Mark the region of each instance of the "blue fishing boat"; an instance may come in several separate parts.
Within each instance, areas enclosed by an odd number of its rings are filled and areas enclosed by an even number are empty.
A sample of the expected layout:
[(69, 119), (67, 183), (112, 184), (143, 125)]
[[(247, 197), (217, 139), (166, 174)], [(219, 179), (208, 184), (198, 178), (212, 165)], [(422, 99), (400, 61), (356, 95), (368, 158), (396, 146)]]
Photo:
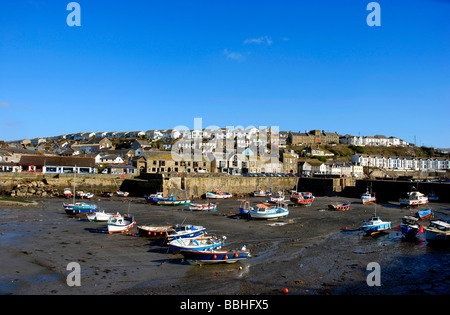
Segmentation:
[(87, 214), (92, 213), (97, 211), (97, 205), (89, 204), (82, 202), (78, 202), (76, 203), (69, 204), (63, 203), (63, 204), (66, 214), (71, 215), (83, 214)]
[(202, 251), (184, 250), (180, 252), (189, 263), (198, 264), (228, 263), (234, 263), (238, 261), (246, 259), (251, 257), (250, 252), (243, 246), (241, 250), (220, 250), (214, 249), (206, 251)]
[(149, 203), (155, 204), (159, 201), (172, 201), (176, 200), (176, 197), (164, 197), (162, 192), (157, 192), (156, 194), (152, 194), (148, 196), (145, 197), (145, 200)]
[(178, 253), (183, 250), (202, 251), (213, 249), (217, 249), (224, 245), (226, 238), (224, 235), (221, 240), (213, 236), (204, 237), (204, 236), (194, 238), (178, 238), (173, 240), (169, 242), (169, 249), (174, 253)]
[(391, 228), (391, 222), (386, 221), (382, 221), (380, 217), (378, 216), (372, 216), (365, 222), (361, 225), (361, 229), (368, 234), (377, 233)]
[(174, 231), (170, 232), (167, 236), (168, 242), (169, 242), (177, 238), (191, 238), (200, 236), (205, 234), (207, 229), (202, 226), (191, 225), (187, 224), (180, 224), (182, 225), (177, 225), (174, 227)]
[(402, 218), (402, 222), (400, 225), (400, 229), (403, 235), (408, 238), (412, 238), (416, 236), (419, 233), (423, 233), (423, 226), (418, 225), (418, 219), (414, 217), (410, 216), (405, 216)]
[(432, 211), (431, 208), (428, 207), (417, 211), (415, 216), (421, 220), (425, 219), (431, 216), (432, 215)]

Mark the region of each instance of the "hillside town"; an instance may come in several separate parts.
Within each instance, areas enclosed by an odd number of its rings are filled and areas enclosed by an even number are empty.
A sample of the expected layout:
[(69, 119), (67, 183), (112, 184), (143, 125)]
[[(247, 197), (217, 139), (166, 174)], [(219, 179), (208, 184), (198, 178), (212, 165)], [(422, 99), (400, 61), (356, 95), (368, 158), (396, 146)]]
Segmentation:
[[(301, 132), (278, 131), (271, 128), (263, 129), (254, 128), (240, 129), (219, 128), (214, 130), (206, 129), (180, 130), (176, 129), (121, 132), (91, 132), (62, 135), (45, 138), (26, 139), (15, 141), (0, 141), (0, 172), (54, 173), (117, 174), (197, 174), (202, 173), (253, 176), (299, 176), (332, 175), (355, 177), (362, 177), (368, 174), (368, 170), (374, 168), (389, 171), (408, 171), (445, 172), (450, 169), (450, 163), (448, 154), (435, 151), (427, 156), (416, 156), (415, 151), (403, 156), (383, 155), (383, 148), (414, 148), (414, 145), (393, 136), (387, 137), (383, 135), (365, 136), (342, 135), (336, 132), (327, 132), (323, 130), (313, 130)], [(344, 148), (347, 153), (342, 155)]]

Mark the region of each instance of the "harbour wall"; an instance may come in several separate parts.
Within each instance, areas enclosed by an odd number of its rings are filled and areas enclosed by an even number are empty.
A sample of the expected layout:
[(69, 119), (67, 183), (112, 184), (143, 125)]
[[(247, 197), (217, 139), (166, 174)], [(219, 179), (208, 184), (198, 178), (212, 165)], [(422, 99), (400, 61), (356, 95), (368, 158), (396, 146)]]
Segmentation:
[[(286, 193), (293, 190), (312, 192), (316, 196), (345, 196), (351, 198), (359, 198), (370, 187), (379, 201), (397, 201), (414, 188), (425, 194), (436, 193), (440, 198), (439, 202), (450, 202), (450, 184), (446, 183), (381, 180), (357, 180), (353, 178), (337, 178), (257, 177), (225, 176), (165, 176), (158, 174), (149, 175), (140, 177), (102, 174), (79, 174), (76, 178), (76, 190), (84, 190), (99, 194), (105, 191), (114, 191), (118, 189), (130, 192), (130, 196), (141, 197), (158, 192), (163, 191), (166, 196), (172, 195), (178, 198), (201, 198), (209, 191), (216, 189), (231, 193), (237, 197), (244, 197), (259, 189), (277, 191), (282, 190)], [(0, 173), (0, 193), (7, 195), (16, 185), (34, 181), (41, 181), (62, 193), (63, 189), (67, 187), (73, 188), (74, 174), (61, 174), (57, 175), (18, 173)]]

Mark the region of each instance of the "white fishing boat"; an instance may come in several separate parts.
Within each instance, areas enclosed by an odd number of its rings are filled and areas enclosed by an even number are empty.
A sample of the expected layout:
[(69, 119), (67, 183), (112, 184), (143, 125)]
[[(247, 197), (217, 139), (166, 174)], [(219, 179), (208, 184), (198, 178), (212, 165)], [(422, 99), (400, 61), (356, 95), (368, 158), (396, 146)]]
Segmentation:
[(376, 199), (375, 194), (373, 194), (368, 190), (363, 194), (362, 194), (361, 198), (361, 202), (364, 204), (368, 204), (376, 201)]
[(69, 198), (72, 196), (72, 192), (70, 188), (65, 188), (63, 192), (64, 197)]
[(279, 202), (278, 205), (258, 204), (254, 207), (253, 206), (253, 210), (248, 211), (248, 215), (253, 219), (262, 219), (271, 220), (286, 217), (289, 215), (289, 211), (287, 205), (283, 205)]
[(277, 192), (275, 196), (267, 196), (265, 199), (266, 202), (275, 203), (285, 202), (284, 201), (284, 199), (285, 197), (283, 192), (279, 191), (280, 192)]
[(208, 192), (205, 194), (206, 198), (215, 199), (227, 199), (232, 197), (232, 194), (230, 193), (225, 193), (217, 189), (215, 189), (211, 192)]
[(192, 203), (189, 205), (189, 209), (192, 211), (215, 211), (217, 208), (217, 203), (207, 203), (203, 204), (197, 203)]
[(111, 217), (115, 215), (119, 215), (119, 213), (107, 213), (103, 210), (92, 213), (88, 214), (87, 215), (87, 219), (92, 222), (108, 222)]
[(255, 197), (263, 197), (272, 196), (273, 194), (272, 192), (268, 191), (264, 191), (263, 189), (259, 189), (259, 190), (252, 192), (252, 195)]
[(129, 196), (129, 192), (121, 191), (119, 190), (115, 192), (116, 195), (120, 197), (127, 197)]
[(122, 233), (127, 231), (133, 227), (136, 223), (134, 220), (133, 216), (129, 215), (122, 215), (118, 213), (109, 218), (107, 226), (108, 232), (109, 234), (116, 233)]
[(400, 206), (414, 206), (423, 205), (428, 203), (428, 197), (421, 193), (417, 191), (412, 191), (407, 193), (407, 197), (405, 198), (399, 199)]
[(90, 199), (94, 197), (94, 194), (90, 192), (78, 191), (77, 190), (76, 195), (77, 197), (83, 199)]
[(446, 243), (450, 242), (450, 223), (444, 221), (438, 220), (433, 220), (428, 227), (425, 227), (425, 235), (427, 242), (434, 243)]

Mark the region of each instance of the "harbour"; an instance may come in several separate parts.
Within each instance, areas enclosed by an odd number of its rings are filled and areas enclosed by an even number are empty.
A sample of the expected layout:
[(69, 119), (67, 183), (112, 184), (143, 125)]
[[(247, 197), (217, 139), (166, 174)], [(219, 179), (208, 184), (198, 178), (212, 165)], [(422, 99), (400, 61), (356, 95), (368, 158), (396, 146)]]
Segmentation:
[[(148, 204), (144, 198), (136, 197), (121, 198), (117, 197), (107, 198), (94, 197), (92, 201), (102, 210), (113, 213), (132, 214), (137, 225), (173, 225), (183, 223), (204, 226), (209, 234), (227, 237), (225, 248), (240, 248), (245, 245), (251, 254), (250, 258), (231, 264), (200, 265), (187, 263), (182, 254), (172, 254), (166, 246), (147, 237), (139, 236), (136, 225), (126, 233), (112, 234), (105, 232), (106, 222), (89, 222), (88, 218), (67, 216), (62, 207), (63, 199), (36, 199), (37, 205), (16, 207), (9, 204), (0, 208), (1, 276), (1, 294), (96, 295), (120, 294), (141, 295), (151, 294), (170, 295), (261, 295), (280, 295), (286, 287), (291, 295), (366, 294), (448, 294), (450, 290), (449, 247), (430, 246), (421, 233), (414, 241), (405, 241), (399, 228), (403, 216), (413, 214), (416, 210), (401, 207), (397, 201), (376, 203), (376, 214), (392, 223), (392, 228), (377, 236), (366, 235), (360, 228), (362, 222), (374, 215), (375, 205), (363, 205), (361, 199), (336, 196), (317, 196), (310, 207), (289, 207), (289, 216), (275, 221), (245, 219), (239, 215), (239, 198), (219, 200), (216, 211), (190, 211), (188, 206), (161, 206)], [(81, 270), (81, 286), (69, 287), (65, 281), (69, 273), (66, 268), (70, 262), (79, 262)], [(367, 265), (376, 261), (381, 267), (381, 286), (368, 286), (366, 279), (368, 274)], [(450, 215), (448, 204), (436, 202), (430, 205), (435, 213)], [(350, 202), (349, 211), (329, 211), (328, 204)], [(264, 197), (248, 197), (252, 204), (264, 202)], [(421, 224), (428, 226), (430, 221), (425, 219)]]

